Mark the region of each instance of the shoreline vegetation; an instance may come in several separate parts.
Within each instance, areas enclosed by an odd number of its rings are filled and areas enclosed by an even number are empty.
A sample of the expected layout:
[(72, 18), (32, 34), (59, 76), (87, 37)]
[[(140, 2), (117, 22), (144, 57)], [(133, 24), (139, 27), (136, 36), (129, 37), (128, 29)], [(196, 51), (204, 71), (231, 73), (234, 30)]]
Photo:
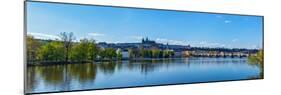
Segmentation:
[[(199, 58), (197, 57), (176, 57), (172, 58), (142, 58), (126, 59), (109, 59), (111, 60), (107, 59), (102, 60), (86, 61), (77, 61), (67, 62), (69, 63), (62, 61), (48, 61), (42, 62), (44, 61), (39, 61), (29, 64), (26, 65), (30, 66), (40, 66), (55, 65), (73, 64), (79, 64), (94, 63), (99, 63), (103, 62), (110, 63), (118, 63), (123, 61), (134, 62), (158, 62), (167, 61), (171, 61), (184, 58)], [(202, 58), (223, 58), (221, 57), (199, 57)], [(223, 57), (226, 58), (235, 58), (233, 57)], [(247, 58), (245, 57), (238, 57), (241, 58)]]
[[(174, 50), (170, 49), (160, 49), (154, 46), (150, 48), (128, 48), (124, 54), (124, 50), (113, 48), (106, 48), (98, 46), (94, 39), (85, 39), (87, 38), (82, 39), (78, 42), (73, 40), (75, 39), (73, 33), (62, 32), (58, 35), (60, 39), (52, 40), (45, 40), (35, 39), (32, 35), (27, 35), (27, 48), (27, 66), (42, 65), (64, 64), (85, 63), (101, 62), (124, 61), (139, 61), (166, 60), (170, 60), (175, 58), (196, 57), (216, 57), (214, 58), (221, 57), (247, 57), (251, 60), (256, 60), (260, 61), (261, 59), (259, 53), (255, 54), (255, 52), (253, 53), (248, 52), (246, 55), (243, 53), (239, 53), (235, 55), (232, 52), (231, 55), (224, 54), (224, 52), (217, 52), (211, 49), (204, 55), (200, 55), (196, 53), (189, 52), (185, 52), (179, 56), (177, 54)], [(154, 44), (156, 43), (151, 43)]]
[[(157, 61), (169, 61), (177, 59), (180, 59), (178, 58), (138, 58), (134, 59), (109, 59), (111, 60), (107, 59), (100, 60), (88, 61), (76, 61), (68, 62), (68, 64), (79, 64), (90, 63), (94, 63), (107, 62), (112, 63), (117, 62), (117, 63), (122, 61), (137, 62), (149, 62), (154, 61), (152, 62)], [(52, 65), (58, 65), (67, 64), (66, 62), (62, 61), (58, 61), (56, 62), (53, 61), (49, 62), (36, 62), (33, 64), (28, 64), (28, 65), (33, 66), (37, 66)]]
[(257, 53), (257, 54), (249, 56), (248, 59), (250, 64), (256, 65), (260, 65), (258, 66), (260, 70), (261, 70), (259, 74), (259, 78), (264, 78), (264, 53), (263, 49), (261, 50)]

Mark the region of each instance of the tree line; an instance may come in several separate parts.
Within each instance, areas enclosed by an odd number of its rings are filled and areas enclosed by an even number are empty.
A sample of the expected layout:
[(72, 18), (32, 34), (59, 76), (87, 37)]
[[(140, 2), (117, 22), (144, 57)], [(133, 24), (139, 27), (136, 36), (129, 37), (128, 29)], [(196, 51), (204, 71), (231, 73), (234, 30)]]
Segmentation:
[[(121, 60), (123, 56), (122, 54), (122, 50), (121, 49), (107, 48), (99, 48), (94, 39), (90, 39), (84, 38), (77, 42), (74, 42), (75, 38), (72, 32), (68, 33), (67, 32), (63, 32), (59, 34), (59, 39), (53, 40), (47, 40), (35, 39), (32, 35), (28, 35), (26, 39), (27, 45), (27, 63), (30, 64), (42, 64), (46, 63), (50, 64), (54, 63), (63, 63), (84, 62), (90, 62), (97, 61), (110, 60), (108, 61), (115, 60)], [(156, 48), (150, 49), (145, 49), (141, 48), (139, 49), (128, 49), (128, 53), (129, 59), (140, 58), (166, 58), (173, 57), (175, 53), (171, 50), (161, 50)]]
[(174, 51), (170, 50), (166, 49), (168, 50), (161, 50), (156, 48), (152, 49), (146, 49), (140, 48), (142, 49), (130, 49), (128, 50), (129, 54), (129, 57), (132, 58), (169, 58), (174, 56), (175, 55)]
[(27, 44), (27, 63), (29, 64), (44, 63), (56, 63), (61, 62), (61, 63), (82, 62), (87, 62), (94, 61), (98, 59), (109, 60), (115, 59), (117, 60), (122, 58), (122, 56), (121, 51), (117, 52), (112, 48), (107, 48), (103, 49), (98, 47), (94, 39), (85, 39), (87, 38), (82, 39), (78, 42), (74, 42), (75, 37), (74, 36), (72, 32), (70, 33), (63, 32), (58, 35), (60, 39), (44, 41), (42, 40), (36, 39), (32, 36), (28, 34), (26, 42)]

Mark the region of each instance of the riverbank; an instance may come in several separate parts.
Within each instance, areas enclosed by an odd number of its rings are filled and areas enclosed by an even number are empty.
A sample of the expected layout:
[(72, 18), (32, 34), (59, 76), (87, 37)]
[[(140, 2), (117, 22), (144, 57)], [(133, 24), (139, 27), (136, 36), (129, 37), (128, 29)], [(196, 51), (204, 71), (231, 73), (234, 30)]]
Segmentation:
[(87, 61), (73, 61), (69, 62), (61, 61), (36, 61), (28, 63), (27, 62), (27, 66), (39, 66), (52, 65), (56, 65), (71, 64), (77, 64), (92, 63), (108, 62), (119, 62), (123, 61), (138, 62), (148, 62), (155, 61), (153, 62), (158, 61), (164, 61), (171, 60), (180, 59), (178, 58), (137, 58), (131, 59), (125, 58), (123, 59), (105, 59), (101, 60)]
[[(62, 61), (35, 61), (27, 63), (27, 66), (41, 66), (52, 65), (56, 65), (73, 64), (77, 64), (92, 63), (109, 62), (109, 63), (114, 62), (120, 62), (124, 61), (135, 62), (152, 62), (171, 61), (183, 58), (242, 58), (240, 57), (174, 57), (172, 58), (135, 58), (131, 59), (133, 58), (128, 59), (130, 58), (116, 59), (106, 59), (100, 60), (88, 61), (90, 60), (84, 61), (72, 61), (68, 62)], [(243, 58), (245, 58), (244, 56)]]

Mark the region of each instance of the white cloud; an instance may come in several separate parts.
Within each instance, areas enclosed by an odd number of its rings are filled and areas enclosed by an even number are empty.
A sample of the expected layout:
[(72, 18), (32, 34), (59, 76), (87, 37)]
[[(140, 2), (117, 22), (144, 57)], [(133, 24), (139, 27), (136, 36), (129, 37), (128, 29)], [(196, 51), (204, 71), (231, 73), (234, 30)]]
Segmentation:
[(232, 40), (232, 42), (236, 42), (240, 40), (236, 38)]
[(59, 39), (59, 37), (55, 35), (53, 35), (42, 33), (32, 32), (28, 32), (27, 35), (31, 35), (38, 39), (51, 39), (52, 40)]
[(252, 47), (250, 48), (255, 49), (260, 49), (260, 46), (256, 45), (252, 45)]
[(220, 47), (226, 47), (226, 45), (225, 44), (221, 44)]
[(140, 36), (130, 36), (130, 38), (138, 40), (140, 40), (144, 37)]
[(202, 42), (199, 42), (198, 46), (205, 47), (225, 47), (227, 45), (223, 44), (214, 42), (200, 41)]
[(184, 41), (175, 40), (165, 39), (161, 38), (157, 38), (156, 41), (156, 42), (165, 43), (171, 44), (174, 45), (189, 45), (188, 42)]
[(88, 35), (96, 37), (102, 36), (106, 35), (104, 34), (94, 32), (91, 32), (93, 33), (88, 33)]
[(223, 22), (227, 24), (233, 22), (229, 20), (226, 20)]

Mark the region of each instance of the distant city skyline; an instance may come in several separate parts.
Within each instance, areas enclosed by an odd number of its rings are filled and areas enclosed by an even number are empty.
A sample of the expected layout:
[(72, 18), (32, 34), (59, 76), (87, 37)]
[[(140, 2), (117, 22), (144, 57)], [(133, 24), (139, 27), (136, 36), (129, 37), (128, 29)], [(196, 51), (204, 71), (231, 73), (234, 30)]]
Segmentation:
[(97, 42), (120, 43), (126, 43), (141, 42), (141, 39), (146, 37), (159, 43), (175, 45), (189, 45), (197, 47), (214, 47), (237, 48), (262, 48), (262, 24), (262, 17), (256, 16), (245, 16), (239, 15), (217, 14), (189, 12), (184, 12), (160, 10), (138, 9), (128, 8), (93, 6), (87, 6), (63, 4), (33, 2), (29, 2), (27, 5), (27, 34), (32, 35), (36, 38), (43, 39), (57, 39), (60, 32), (73, 32), (77, 40), (85, 38), (94, 38)]

